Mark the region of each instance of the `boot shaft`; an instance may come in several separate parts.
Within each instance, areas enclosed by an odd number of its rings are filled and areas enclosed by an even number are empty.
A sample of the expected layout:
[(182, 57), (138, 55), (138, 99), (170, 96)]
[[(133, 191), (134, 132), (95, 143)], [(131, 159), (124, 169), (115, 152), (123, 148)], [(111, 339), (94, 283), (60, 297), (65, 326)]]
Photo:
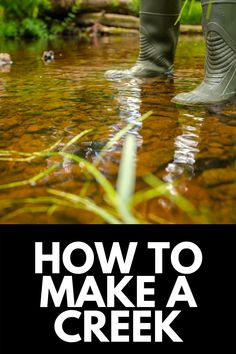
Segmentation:
[(236, 97), (236, 28), (235, 24), (236, 8), (236, 0), (201, 0), (203, 11), (202, 23), (206, 46), (205, 74), (203, 82), (195, 89), (188, 93), (182, 93), (173, 98), (172, 102), (188, 105), (197, 105), (202, 104), (206, 105), (225, 104)]
[(181, 0), (141, 0), (140, 5), (140, 14), (147, 13), (156, 15), (161, 14), (165, 16), (166, 15), (179, 15), (181, 7)]
[(227, 33), (226, 37), (230, 37), (235, 46), (236, 38), (236, 27), (235, 23), (236, 13), (236, 0), (201, 0), (203, 11), (202, 23), (203, 27), (204, 34), (209, 31), (207, 28), (215, 26), (215, 28), (222, 32)]
[(178, 39), (180, 23), (176, 23), (181, 9), (181, 0), (141, 0), (140, 15), (140, 49), (139, 62), (150, 61), (161, 68), (162, 66), (164, 72), (172, 72), (176, 48)]
[(202, 0), (203, 12), (203, 28), (206, 44), (207, 53), (205, 65), (205, 82), (209, 84), (216, 84), (222, 81), (227, 73), (232, 71), (231, 75), (233, 75), (236, 65), (236, 28), (235, 24), (236, 8), (236, 0), (227, 1), (223, 0), (213, 0), (212, 2), (208, 0)]
[(173, 37), (173, 32), (175, 37), (179, 29), (179, 21), (176, 25), (176, 21), (179, 15), (181, 7), (181, 0), (141, 0), (140, 13), (140, 23), (141, 31), (143, 27), (153, 39), (155, 41), (159, 43), (159, 39), (165, 39), (167, 42), (170, 36), (172, 41)]
[(181, 0), (141, 0), (140, 13), (140, 48), (138, 60), (132, 68), (125, 70), (111, 70), (106, 73), (106, 77), (111, 80), (132, 77), (143, 77), (168, 76), (173, 74), (173, 66), (176, 48), (179, 32), (179, 22), (176, 24), (181, 8)]

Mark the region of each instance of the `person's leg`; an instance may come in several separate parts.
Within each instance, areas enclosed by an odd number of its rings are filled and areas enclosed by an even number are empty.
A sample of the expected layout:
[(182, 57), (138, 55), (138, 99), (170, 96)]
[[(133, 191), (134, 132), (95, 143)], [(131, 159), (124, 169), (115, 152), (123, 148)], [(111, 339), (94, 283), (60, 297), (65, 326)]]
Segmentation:
[(179, 29), (179, 24), (175, 24), (180, 11), (181, 4), (181, 0), (141, 0), (140, 17), (140, 50), (139, 57), (135, 65), (131, 69), (125, 70), (110, 70), (106, 72), (105, 76), (109, 79), (132, 77), (153, 77), (163, 75), (171, 75), (173, 72), (173, 64), (175, 55), (175, 51), (178, 39)]
[(205, 75), (203, 82), (195, 89), (188, 93), (181, 93), (172, 99), (173, 102), (188, 105), (211, 104), (217, 104), (227, 102), (236, 95), (236, 27), (235, 23), (236, 11), (236, 0), (202, 0), (203, 12), (203, 27), (206, 46)]

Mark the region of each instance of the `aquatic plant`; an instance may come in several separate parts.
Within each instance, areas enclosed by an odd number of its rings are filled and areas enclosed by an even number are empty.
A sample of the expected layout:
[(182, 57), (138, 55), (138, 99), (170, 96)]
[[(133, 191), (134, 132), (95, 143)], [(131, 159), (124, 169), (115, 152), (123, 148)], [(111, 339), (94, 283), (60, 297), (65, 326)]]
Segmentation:
[[(25, 180), (7, 183), (0, 185), (0, 190), (6, 190), (23, 187), (27, 185), (32, 186), (32, 189), (46, 177), (50, 175), (53, 171), (63, 169), (63, 160), (67, 159), (80, 166), (81, 173), (86, 179), (79, 193), (69, 193), (61, 189), (48, 188), (45, 196), (37, 197), (10, 199), (4, 199), (0, 200), (0, 208), (5, 215), (2, 218), (2, 223), (24, 213), (42, 213), (51, 215), (59, 210), (66, 208), (72, 208), (78, 210), (86, 210), (96, 215), (104, 222), (112, 224), (129, 224), (150, 223), (149, 217), (145, 218), (140, 214), (138, 207), (142, 204), (158, 197), (163, 197), (169, 200), (185, 213), (186, 213), (192, 222), (202, 223), (209, 222), (189, 201), (178, 193), (176, 183), (165, 183), (153, 175), (149, 174), (143, 177), (143, 181), (146, 187), (138, 191), (135, 191), (136, 179), (136, 172), (137, 144), (135, 136), (129, 133), (136, 123), (147, 119), (153, 112), (149, 112), (141, 117), (130, 123), (114, 136), (103, 148), (98, 156), (93, 163), (86, 160), (75, 154), (68, 152), (68, 149), (76, 143), (84, 136), (90, 133), (92, 130), (87, 130), (80, 133), (65, 144), (63, 148), (59, 148), (63, 142), (60, 140), (46, 150), (38, 152), (25, 152), (0, 150), (0, 161), (4, 162), (9, 161), (30, 163), (34, 160), (39, 158), (43, 159), (48, 163), (49, 157), (51, 166), (42, 171), (36, 175)], [(103, 157), (107, 155), (111, 149), (118, 142), (123, 143), (123, 146), (117, 181), (115, 186), (100, 172), (99, 167)], [(88, 194), (89, 186), (94, 182), (102, 191), (103, 201), (102, 205), (98, 205)], [(150, 217), (154, 223), (170, 223), (172, 220), (165, 220), (157, 215), (151, 215)], [(57, 161), (52, 163), (52, 158)]]

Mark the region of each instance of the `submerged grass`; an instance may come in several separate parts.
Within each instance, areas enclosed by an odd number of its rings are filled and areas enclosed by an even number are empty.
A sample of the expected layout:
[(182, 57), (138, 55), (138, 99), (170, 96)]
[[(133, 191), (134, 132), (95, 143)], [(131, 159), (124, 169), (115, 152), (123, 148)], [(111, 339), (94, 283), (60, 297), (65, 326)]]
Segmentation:
[[(90, 129), (82, 132), (66, 143), (62, 149), (58, 151), (62, 142), (61, 140), (46, 150), (39, 152), (28, 153), (24, 152), (0, 150), (0, 159), (4, 161), (22, 161), (22, 157), (25, 156), (23, 160), (28, 162), (36, 158), (40, 158), (44, 159), (48, 162), (47, 158), (55, 158), (59, 161), (36, 175), (26, 180), (0, 185), (0, 190), (19, 188), (27, 185), (34, 186), (45, 178), (50, 176), (53, 171), (63, 169), (63, 160), (67, 159), (80, 166), (81, 172), (86, 179), (86, 181), (78, 194), (71, 193), (61, 190), (50, 188), (47, 189), (48, 195), (39, 197), (29, 198), (6, 199), (0, 201), (0, 208), (5, 214), (2, 218), (3, 223), (13, 218), (26, 213), (39, 213), (47, 215), (52, 215), (60, 210), (70, 208), (80, 210), (85, 210), (98, 216), (103, 222), (113, 224), (167, 223), (173, 222), (151, 213), (146, 221), (137, 208), (140, 204), (145, 203), (152, 199), (160, 197), (165, 197), (185, 213), (193, 222), (204, 223), (209, 222), (189, 201), (178, 193), (175, 184), (165, 183), (160, 180), (154, 175), (146, 175), (143, 179), (147, 187), (143, 190), (135, 192), (136, 180), (136, 169), (137, 147), (136, 137), (129, 133), (136, 124), (148, 118), (152, 112), (151, 111), (129, 124), (123, 129), (111, 140), (106, 145), (102, 150), (96, 160), (92, 163), (66, 150), (91, 131)], [(117, 142), (124, 138), (124, 141), (116, 187), (100, 172), (98, 165), (101, 160)], [(89, 197), (89, 188), (93, 180), (102, 190), (103, 201), (103, 206), (99, 206), (96, 202)]]
[(34, 185), (40, 180), (49, 175), (49, 174), (60, 166), (60, 164), (55, 164), (53, 165), (47, 169), (32, 177), (27, 180), (19, 181), (6, 184), (0, 185), (0, 190), (9, 189), (23, 186), (28, 185)]

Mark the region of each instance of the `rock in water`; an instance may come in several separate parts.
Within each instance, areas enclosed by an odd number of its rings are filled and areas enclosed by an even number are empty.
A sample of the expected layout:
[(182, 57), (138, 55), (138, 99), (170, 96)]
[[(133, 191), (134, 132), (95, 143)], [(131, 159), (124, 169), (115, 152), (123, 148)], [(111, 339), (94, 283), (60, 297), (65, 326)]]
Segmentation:
[(54, 52), (52, 51), (44, 51), (43, 55), (42, 56), (42, 60), (44, 60), (46, 62), (50, 62), (54, 60)]
[(7, 65), (13, 64), (12, 63), (12, 61), (10, 55), (7, 53), (0, 53), (0, 66)]

